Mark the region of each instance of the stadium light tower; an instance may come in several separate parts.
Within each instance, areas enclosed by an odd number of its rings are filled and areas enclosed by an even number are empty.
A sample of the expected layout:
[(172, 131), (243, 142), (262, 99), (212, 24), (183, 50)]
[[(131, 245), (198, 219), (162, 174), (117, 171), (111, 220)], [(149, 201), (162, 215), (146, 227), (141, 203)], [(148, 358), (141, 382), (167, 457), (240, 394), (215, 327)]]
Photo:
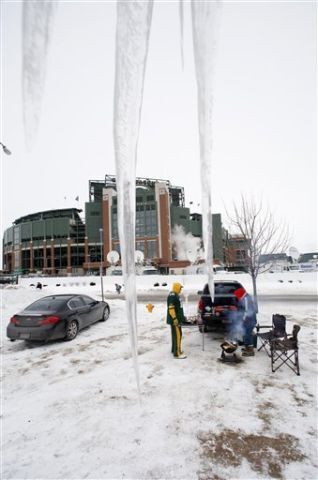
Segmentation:
[(0, 144), (5, 154), (10, 155), (11, 155), (11, 152), (1, 141)]

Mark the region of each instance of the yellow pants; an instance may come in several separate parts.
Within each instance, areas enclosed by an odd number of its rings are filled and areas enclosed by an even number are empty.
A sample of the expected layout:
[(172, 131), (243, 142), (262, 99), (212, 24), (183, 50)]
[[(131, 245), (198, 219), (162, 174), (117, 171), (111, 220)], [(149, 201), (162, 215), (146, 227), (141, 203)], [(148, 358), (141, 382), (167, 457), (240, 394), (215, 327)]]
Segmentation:
[(178, 326), (172, 325), (171, 325), (172, 345), (172, 347), (171, 352), (172, 352), (174, 356), (179, 356), (181, 353), (181, 347), (182, 331), (181, 326), (177, 325)]

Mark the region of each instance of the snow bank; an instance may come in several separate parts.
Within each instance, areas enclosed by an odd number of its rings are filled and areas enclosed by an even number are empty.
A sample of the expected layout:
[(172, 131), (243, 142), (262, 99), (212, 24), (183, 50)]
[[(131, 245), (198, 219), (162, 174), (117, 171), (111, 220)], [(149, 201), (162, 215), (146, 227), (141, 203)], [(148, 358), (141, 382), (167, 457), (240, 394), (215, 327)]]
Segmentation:
[[(257, 282), (258, 290), (259, 294), (284, 295), (313, 295), (317, 294), (317, 272), (286, 272), (282, 273), (264, 274), (259, 275)], [(183, 294), (196, 292), (202, 289), (207, 280), (207, 275), (145, 275), (136, 277), (136, 284), (137, 292), (165, 291), (168, 292), (172, 283), (176, 281), (180, 282), (184, 285)], [(86, 288), (93, 293), (100, 291), (100, 277), (94, 276), (70, 277), (45, 277), (19, 278), (19, 284), (25, 287), (34, 286), (39, 282), (50, 287), (55, 287), (59, 285), (60, 290), (69, 289), (73, 290)], [(247, 291), (252, 294), (252, 286), (251, 277), (247, 274), (240, 274), (227, 273), (223, 274), (216, 274), (214, 280), (236, 280), (244, 285)], [(115, 284), (123, 284), (123, 276), (103, 276), (103, 283), (105, 292), (116, 292)]]

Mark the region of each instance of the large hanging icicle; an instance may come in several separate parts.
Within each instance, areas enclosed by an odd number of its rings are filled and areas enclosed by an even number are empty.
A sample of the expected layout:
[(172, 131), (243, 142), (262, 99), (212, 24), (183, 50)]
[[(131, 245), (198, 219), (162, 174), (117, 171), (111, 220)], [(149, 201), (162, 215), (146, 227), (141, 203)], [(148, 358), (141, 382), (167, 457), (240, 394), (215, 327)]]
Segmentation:
[(54, 16), (57, 5), (57, 1), (48, 1), (28, 0), (23, 3), (23, 33), (22, 37), (23, 61), (23, 74), (22, 78), (23, 98), (23, 113), (25, 134), (27, 147), (31, 149), (34, 144), (39, 124), (46, 71), (46, 59), (48, 51)]
[(211, 0), (207, 1), (202, 1), (192, 0), (192, 21), (194, 52), (198, 95), (198, 114), (199, 126), (201, 189), (202, 204), (203, 240), (210, 292), (212, 297), (214, 296), (213, 269), (212, 219), (211, 180), (212, 146), (212, 118), (213, 96), (213, 77), (215, 60), (216, 32), (219, 19), (220, 7), (220, 2)]
[(136, 160), (145, 71), (153, 6), (153, 0), (119, 1), (117, 3), (116, 61), (114, 104), (114, 141), (116, 165), (118, 201), (118, 226), (125, 287), (126, 307), (133, 361), (139, 395), (140, 393), (137, 341), (137, 315), (136, 308), (137, 304), (136, 289), (135, 266), (135, 208)]
[(182, 70), (184, 67), (184, 9), (183, 0), (179, 0), (179, 8), (180, 28), (180, 44), (181, 60)]

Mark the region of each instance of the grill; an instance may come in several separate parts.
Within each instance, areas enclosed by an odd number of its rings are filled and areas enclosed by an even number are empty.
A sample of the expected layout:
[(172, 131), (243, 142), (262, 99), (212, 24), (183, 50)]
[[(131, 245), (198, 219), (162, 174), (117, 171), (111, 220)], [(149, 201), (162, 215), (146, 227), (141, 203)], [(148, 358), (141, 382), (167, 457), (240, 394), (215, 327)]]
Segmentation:
[(231, 364), (239, 363), (243, 360), (239, 357), (235, 353), (238, 347), (238, 344), (233, 342), (227, 341), (225, 341), (220, 345), (222, 350), (221, 356), (218, 361), (221, 361), (225, 363), (233, 363)]

